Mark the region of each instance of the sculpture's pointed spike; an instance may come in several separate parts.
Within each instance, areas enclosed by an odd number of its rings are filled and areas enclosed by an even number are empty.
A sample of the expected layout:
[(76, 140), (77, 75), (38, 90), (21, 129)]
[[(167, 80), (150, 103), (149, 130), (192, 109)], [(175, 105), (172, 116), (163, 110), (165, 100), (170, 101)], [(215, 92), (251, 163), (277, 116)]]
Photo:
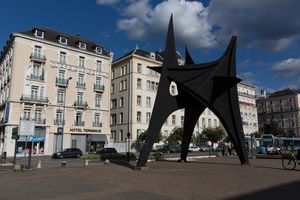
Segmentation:
[(171, 15), (168, 28), (166, 43), (164, 57), (164, 63), (166, 63), (166, 66), (176, 66), (178, 65), (177, 60), (175, 44), (174, 34), (173, 23), (173, 15)]
[(187, 65), (191, 64), (195, 64), (187, 48), (187, 46), (185, 46), (185, 56), (186, 64), (189, 64)]

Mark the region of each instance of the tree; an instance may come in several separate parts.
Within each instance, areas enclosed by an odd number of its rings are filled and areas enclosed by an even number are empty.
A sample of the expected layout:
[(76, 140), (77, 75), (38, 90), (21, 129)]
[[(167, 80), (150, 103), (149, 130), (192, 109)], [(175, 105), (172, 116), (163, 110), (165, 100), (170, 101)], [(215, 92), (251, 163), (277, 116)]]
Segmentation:
[(266, 134), (273, 134), (275, 136), (283, 136), (287, 133), (284, 130), (284, 129), (278, 127), (278, 125), (276, 121), (272, 120), (270, 122), (263, 125), (263, 133)]
[(212, 146), (214, 142), (215, 143), (216, 143), (222, 139), (225, 135), (225, 133), (223, 129), (219, 127), (215, 127), (217, 128), (205, 128), (202, 132), (202, 133), (206, 138), (208, 141), (212, 142)]
[(177, 144), (181, 144), (183, 140), (183, 129), (182, 127), (178, 128), (180, 127), (175, 127), (172, 131), (170, 135), (167, 137), (167, 141), (170, 147), (171, 146), (176, 146)]
[[(145, 130), (142, 132), (141, 133), (138, 137), (137, 140), (140, 141), (144, 142), (146, 138), (147, 132), (147, 130)], [(155, 140), (154, 142), (157, 143), (159, 143), (163, 138), (161, 131), (158, 136)]]

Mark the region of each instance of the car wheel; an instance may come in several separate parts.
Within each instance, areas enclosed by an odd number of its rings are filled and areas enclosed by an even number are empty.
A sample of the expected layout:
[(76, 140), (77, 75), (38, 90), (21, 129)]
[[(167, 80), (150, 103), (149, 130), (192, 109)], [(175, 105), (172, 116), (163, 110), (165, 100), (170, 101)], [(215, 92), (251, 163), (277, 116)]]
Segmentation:
[(63, 157), (63, 155), (61, 155), (58, 157), (62, 159)]

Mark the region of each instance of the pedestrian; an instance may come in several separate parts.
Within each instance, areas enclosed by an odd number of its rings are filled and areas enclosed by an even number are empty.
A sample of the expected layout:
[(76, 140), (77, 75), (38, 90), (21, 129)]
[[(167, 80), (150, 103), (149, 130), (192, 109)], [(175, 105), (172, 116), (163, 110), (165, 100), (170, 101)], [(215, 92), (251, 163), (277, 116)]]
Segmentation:
[(231, 156), (232, 152), (231, 144), (229, 144), (228, 149), (229, 156)]
[(223, 145), (222, 148), (222, 156), (225, 156), (225, 145)]

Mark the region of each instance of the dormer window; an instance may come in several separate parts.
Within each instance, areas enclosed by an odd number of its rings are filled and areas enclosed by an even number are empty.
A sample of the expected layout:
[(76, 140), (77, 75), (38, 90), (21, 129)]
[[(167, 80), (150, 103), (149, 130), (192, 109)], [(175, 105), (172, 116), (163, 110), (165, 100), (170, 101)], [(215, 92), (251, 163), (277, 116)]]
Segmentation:
[(84, 49), (85, 51), (86, 47), (86, 43), (79, 41), (78, 46), (80, 49)]
[(62, 44), (67, 44), (67, 38), (62, 36), (59, 37), (59, 42)]
[(95, 52), (101, 54), (102, 52), (102, 48), (100, 47), (95, 47)]
[(44, 32), (40, 30), (36, 29), (34, 34), (35, 36), (40, 38), (44, 38)]
[(150, 54), (150, 58), (151, 60), (155, 60), (155, 53), (151, 52)]

